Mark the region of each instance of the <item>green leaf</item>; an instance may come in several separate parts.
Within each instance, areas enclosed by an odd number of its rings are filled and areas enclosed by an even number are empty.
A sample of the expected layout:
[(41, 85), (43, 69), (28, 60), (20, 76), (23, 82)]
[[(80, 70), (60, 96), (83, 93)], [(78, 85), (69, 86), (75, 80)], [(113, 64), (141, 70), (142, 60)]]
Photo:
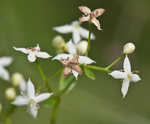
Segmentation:
[(93, 80), (97, 79), (95, 77), (95, 75), (92, 71), (85, 67), (84, 66), (84, 71), (86, 76), (91, 79)]

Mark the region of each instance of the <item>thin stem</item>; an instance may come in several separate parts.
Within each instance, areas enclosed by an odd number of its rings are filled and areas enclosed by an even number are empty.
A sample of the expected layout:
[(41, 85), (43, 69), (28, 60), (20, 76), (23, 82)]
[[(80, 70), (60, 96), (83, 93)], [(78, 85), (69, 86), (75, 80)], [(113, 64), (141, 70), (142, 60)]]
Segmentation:
[(90, 69), (101, 71), (103, 71), (109, 73), (112, 71), (106, 68), (96, 66), (90, 65), (85, 66)]
[(110, 69), (111, 68), (121, 60), (124, 56), (124, 54), (123, 54), (115, 60), (109, 65), (104, 69)]
[(91, 23), (89, 21), (89, 29), (88, 42), (88, 47), (86, 52), (86, 56), (88, 56), (88, 53), (90, 49), (91, 41), (91, 31), (92, 33)]
[(56, 101), (52, 110), (52, 114), (50, 120), (50, 124), (56, 124), (56, 118), (58, 113), (60, 102), (60, 96), (56, 96), (55, 100), (56, 98)]
[(48, 83), (48, 80), (42, 69), (38, 60), (37, 59), (36, 64), (38, 69), (42, 77), (45, 87), (49, 89), (47, 90), (50, 92), (52, 92), (52, 90)]

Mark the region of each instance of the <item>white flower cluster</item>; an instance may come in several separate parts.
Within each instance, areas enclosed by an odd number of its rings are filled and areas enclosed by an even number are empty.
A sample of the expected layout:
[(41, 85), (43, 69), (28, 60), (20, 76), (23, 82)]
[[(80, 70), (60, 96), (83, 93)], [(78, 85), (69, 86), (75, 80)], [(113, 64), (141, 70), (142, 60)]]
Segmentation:
[[(53, 46), (59, 50), (59, 54), (52, 58), (52, 60), (58, 60), (63, 66), (63, 76), (66, 77), (72, 74), (75, 78), (77, 80), (79, 75), (82, 75), (83, 73), (82, 69), (84, 68), (84, 72), (88, 67), (90, 67), (96, 70), (97, 69), (102, 70), (106, 72), (114, 78), (117, 79), (122, 79), (123, 81), (121, 91), (123, 95), (123, 99), (126, 95), (131, 81), (132, 82), (137, 82), (141, 80), (141, 79), (138, 75), (133, 73), (131, 70), (131, 65), (129, 60), (128, 55), (129, 54), (133, 53), (135, 50), (135, 46), (133, 43), (129, 43), (125, 44), (123, 50), (122, 54), (124, 58), (123, 66), (123, 70), (122, 71), (116, 70), (113, 71), (109, 70), (111, 68), (105, 68), (89, 65), (90, 64), (96, 63), (93, 59), (89, 58), (87, 53), (88, 53), (90, 42), (90, 40), (95, 40), (95, 36), (91, 31), (81, 27), (81, 22), (83, 22), (88, 21), (90, 25), (92, 23), (96, 26), (98, 30), (101, 30), (100, 22), (96, 19), (103, 14), (105, 10), (101, 8), (91, 11), (88, 7), (84, 6), (79, 7), (80, 11), (84, 14), (79, 20), (81, 21), (74, 21), (70, 24), (67, 24), (63, 26), (59, 26), (52, 28), (59, 33), (66, 34), (72, 33), (72, 38), (67, 42), (66, 43), (62, 36), (56, 36), (53, 40)], [(48, 99), (54, 94), (52, 91), (45, 93), (40, 94), (35, 92), (35, 87), (31, 80), (30, 79), (26, 82), (24, 78), (20, 73), (17, 72), (13, 74), (12, 73), (11, 80), (13, 87), (7, 88), (5, 92), (5, 95), (8, 100), (14, 100), (10, 102), (13, 103), (11, 104), (18, 106), (27, 106), (28, 110), (28, 111), (34, 118), (37, 117), (38, 109), (39, 108), (38, 104), (43, 101)], [(41, 51), (38, 43), (37, 46), (30, 48), (18, 48), (14, 47), (13, 46), (14, 50), (19, 51), (27, 55), (27, 58), (30, 63), (37, 62), (38, 65), (38, 63), (37, 59), (41, 58), (42, 59), (48, 59), (52, 56), (46, 52)], [(10, 65), (12, 61), (12, 57), (1, 57), (0, 60), (0, 77), (8, 82), (10, 78), (8, 71), (4, 68), (9, 65)], [(15, 87), (19, 87), (20, 93), (20, 95), (16, 96), (17, 93)], [(45, 76), (41, 71), (41, 67), (40, 70), (42, 76), (43, 76), (45, 81)], [(2, 106), (0, 103), (0, 113), (2, 110)], [(115, 60), (115, 62), (110, 65), (113, 66), (116, 62)], [(89, 70), (91, 75), (94, 73)]]

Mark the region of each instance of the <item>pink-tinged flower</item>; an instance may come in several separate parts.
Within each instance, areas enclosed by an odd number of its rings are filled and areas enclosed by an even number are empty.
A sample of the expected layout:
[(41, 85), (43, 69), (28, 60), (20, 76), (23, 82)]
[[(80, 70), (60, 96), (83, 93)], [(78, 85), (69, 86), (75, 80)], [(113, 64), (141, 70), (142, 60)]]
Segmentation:
[(80, 22), (90, 21), (89, 22), (94, 24), (96, 26), (98, 30), (102, 30), (100, 24), (99, 20), (95, 19), (100, 16), (104, 13), (105, 10), (102, 8), (96, 9), (92, 11), (87, 7), (85, 6), (79, 6), (79, 10), (84, 14), (80, 19), (79, 18)]
[(122, 86), (121, 91), (123, 95), (123, 99), (125, 97), (128, 91), (129, 86), (130, 82), (137, 82), (141, 80), (141, 79), (137, 74), (133, 74), (133, 72), (131, 72), (131, 65), (127, 55), (126, 55), (123, 65), (123, 73), (122, 71), (118, 71), (116, 70), (110, 73), (110, 75), (116, 79), (123, 79), (123, 83)]
[(59, 54), (52, 59), (54, 60), (59, 60), (64, 66), (65, 67), (64, 72), (64, 76), (69, 76), (67, 75), (73, 74), (77, 80), (77, 78), (79, 77), (77, 76), (82, 74), (82, 70), (80, 66), (81, 65), (83, 64), (84, 65), (95, 63), (95, 61), (91, 59), (86, 56), (81, 56), (69, 54)]
[(37, 47), (29, 48), (20, 48), (12, 47), (17, 51), (19, 51), (28, 55), (28, 58), (29, 62), (35, 62), (37, 58), (41, 58), (46, 59), (50, 57), (51, 57), (48, 53), (44, 52), (41, 52), (40, 49), (39, 45), (35, 46)]
[(13, 59), (10, 57), (1, 57), (0, 60), (0, 78), (2, 78), (4, 80), (9, 80), (10, 78), (9, 73), (5, 68), (5, 67), (10, 65), (11, 64)]
[[(74, 38), (72, 38), (74, 43), (76, 44), (80, 41), (81, 41), (82, 38), (88, 39), (89, 31), (86, 29), (81, 27), (79, 22), (78, 21), (74, 21), (70, 24), (71, 25), (67, 24), (63, 26), (58, 26), (53, 28), (54, 30), (60, 33), (66, 34), (71, 33), (72, 33), (72, 37)], [(95, 38), (95, 36), (92, 32), (91, 36), (91, 40), (94, 40)]]
[(23, 94), (22, 96), (22, 94), (16, 97), (16, 98), (12, 103), (13, 105), (20, 106), (28, 106), (28, 110), (31, 115), (35, 118), (36, 118), (38, 113), (38, 107), (39, 109), (38, 104), (39, 103), (47, 99), (53, 95), (53, 93), (48, 93), (36, 94), (35, 92), (35, 88), (32, 82), (31, 81), (30, 79), (26, 85), (26, 94)]

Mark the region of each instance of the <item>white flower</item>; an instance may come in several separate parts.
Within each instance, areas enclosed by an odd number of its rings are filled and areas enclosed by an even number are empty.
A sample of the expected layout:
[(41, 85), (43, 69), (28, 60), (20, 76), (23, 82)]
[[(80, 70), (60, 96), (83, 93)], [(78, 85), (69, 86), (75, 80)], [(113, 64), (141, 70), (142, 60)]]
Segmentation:
[(28, 55), (28, 58), (29, 62), (36, 62), (34, 61), (38, 58), (36, 57), (46, 59), (50, 57), (51, 57), (48, 53), (44, 52), (41, 52), (40, 49), (39, 45), (35, 46), (37, 47), (31, 48), (20, 48), (12, 47), (17, 51), (19, 51)]
[(37, 116), (38, 110), (38, 103), (39, 103), (47, 99), (51, 96), (52, 96), (53, 93), (49, 93), (35, 94), (35, 89), (33, 84), (30, 79), (27, 84), (27, 94), (26, 96), (22, 95), (17, 96), (16, 99), (11, 103), (14, 105), (19, 106), (23, 106), (27, 105), (28, 107), (29, 113), (35, 118)]
[(109, 74), (116, 79), (123, 79), (123, 83), (122, 86), (121, 91), (123, 95), (123, 99), (126, 95), (129, 87), (130, 82), (137, 82), (141, 80), (141, 79), (137, 74), (133, 74), (131, 71), (131, 67), (130, 62), (127, 55), (126, 55), (123, 65), (123, 69), (124, 71), (123, 72), (119, 71), (114, 71)]
[(84, 65), (95, 63), (95, 61), (91, 59), (86, 56), (81, 56), (75, 55), (75, 56), (71, 54), (60, 54), (56, 56), (52, 59), (55, 60), (59, 60), (65, 67), (64, 72), (64, 76), (67, 76), (72, 73), (75, 77), (77, 80), (77, 78), (80, 73), (81, 76), (82, 72), (82, 69), (80, 68), (80, 64), (86, 64)]
[(3, 67), (10, 65), (12, 62), (12, 58), (10, 57), (1, 57), (0, 60), (0, 77), (5, 80), (9, 80), (10, 78), (8, 71)]
[[(60, 33), (65, 33), (63, 34), (72, 33), (73, 37), (72, 35), (73, 38), (73, 41), (76, 43), (78, 43), (81, 39), (82, 38), (88, 39), (89, 31), (88, 30), (81, 27), (79, 22), (77, 21), (73, 21), (71, 25), (67, 25), (69, 24), (62, 26), (54, 27), (54, 30)], [(91, 39), (94, 40), (95, 38), (94, 34), (92, 32), (91, 37)]]

